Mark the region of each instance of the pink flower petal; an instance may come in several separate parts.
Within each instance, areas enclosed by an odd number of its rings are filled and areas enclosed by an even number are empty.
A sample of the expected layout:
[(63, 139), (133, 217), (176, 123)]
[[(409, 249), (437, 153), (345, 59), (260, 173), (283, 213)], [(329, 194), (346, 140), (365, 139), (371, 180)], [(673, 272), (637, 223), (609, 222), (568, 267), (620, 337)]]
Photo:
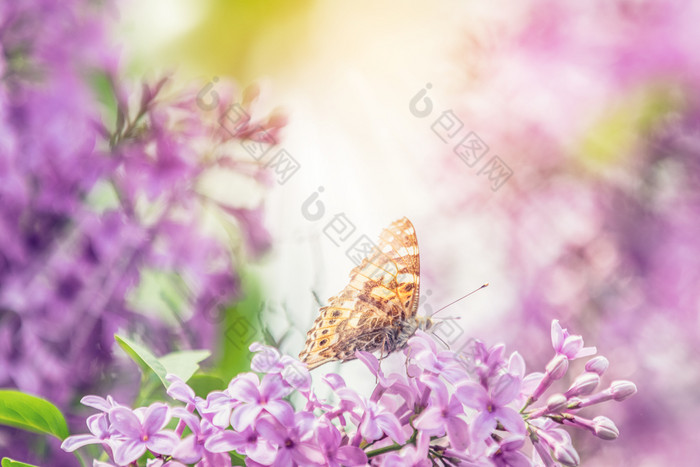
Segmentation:
[(438, 406), (432, 406), (424, 410), (414, 421), (414, 425), (417, 429), (431, 432), (430, 435), (442, 435), (444, 432), (444, 420), (442, 416), (442, 408)]
[(421, 375), (421, 381), (428, 386), (431, 390), (431, 399), (437, 406), (443, 407), (448, 404), (449, 398), (447, 388), (444, 382), (437, 377), (430, 375)]
[(551, 339), (553, 347), (555, 351), (559, 352), (565, 339), (565, 335), (564, 331), (559, 323), (556, 319), (552, 321), (551, 328)]
[(103, 441), (98, 438), (92, 435), (84, 434), (74, 435), (67, 438), (62, 442), (61, 447), (64, 451), (71, 452), (77, 449), (86, 445), (93, 444), (101, 443)]
[(582, 358), (587, 357), (593, 355), (597, 353), (597, 349), (594, 345), (589, 347), (585, 347), (581, 349), (574, 355), (572, 359)]
[(357, 350), (354, 355), (369, 369), (373, 376), (377, 376), (379, 371), (379, 362), (377, 358), (372, 354), (368, 352)]
[(381, 438), (383, 434), (382, 430), (376, 422), (369, 413), (365, 413), (361, 423), (360, 424), (359, 429), (363, 437), (369, 440), (375, 440)]
[(129, 438), (138, 439), (142, 436), (142, 426), (137, 416), (132, 411), (125, 407), (114, 407), (109, 412), (109, 418), (112, 428)]
[(497, 423), (495, 416), (491, 413), (486, 411), (481, 411), (477, 416), (471, 425), (472, 435), (475, 441), (483, 441), (490, 435), (495, 428)]
[(284, 384), (280, 375), (276, 374), (266, 374), (263, 379), (260, 388), (260, 395), (263, 400), (269, 401), (283, 398), (292, 392), (292, 389)]
[(83, 397), (80, 402), (84, 405), (95, 408), (101, 411), (106, 412), (112, 408), (112, 404), (109, 403), (109, 401), (101, 397), (93, 395), (88, 395)]
[(500, 407), (494, 411), (494, 414), (498, 420), (506, 430), (513, 434), (520, 435), (524, 435), (525, 431), (525, 424), (521, 415), (515, 410), (509, 407)]
[(292, 425), (294, 418), (294, 411), (290, 404), (282, 400), (277, 401), (272, 401), (265, 405), (265, 410), (277, 420), (284, 425)]
[(311, 443), (301, 442), (296, 444), (291, 454), (294, 460), (300, 465), (325, 465), (325, 459), (318, 447)]
[(197, 445), (197, 441), (195, 435), (190, 435), (179, 441), (177, 445), (172, 451), (173, 458), (189, 464), (198, 462), (202, 456), (202, 447)]
[(353, 390), (349, 388), (345, 387), (344, 388), (340, 388), (336, 391), (336, 395), (342, 400), (350, 402), (354, 406), (358, 408), (364, 409), (365, 403), (359, 395)]
[(106, 413), (99, 413), (101, 414), (96, 414), (89, 417), (86, 422), (89, 429), (92, 434), (99, 438), (103, 439), (109, 437), (109, 424), (108, 417)]
[(341, 446), (338, 450), (336, 454), (337, 459), (342, 463), (342, 465), (351, 467), (356, 466), (364, 465), (368, 463), (367, 457), (363, 450), (357, 447), (353, 446)]
[(525, 362), (522, 356), (516, 351), (511, 354), (508, 365), (508, 372), (518, 378), (522, 380), (525, 375), (526, 367)]
[(257, 423), (256, 429), (262, 438), (280, 446), (284, 445), (288, 435), (288, 430), (284, 426), (274, 423), (264, 417)]
[(188, 403), (195, 403), (195, 394), (191, 387), (190, 387), (183, 381), (178, 377), (174, 375), (170, 374), (165, 378), (172, 383), (167, 390), (167, 394), (173, 399)]
[(146, 434), (156, 433), (160, 430), (167, 424), (171, 417), (168, 405), (161, 403), (154, 403), (148, 407), (144, 416), (143, 429)]
[(254, 425), (259, 415), (263, 409), (260, 405), (244, 404), (234, 409), (231, 416), (231, 423), (235, 430), (241, 431), (249, 427)]
[(564, 341), (559, 352), (565, 355), (571, 360), (583, 347), (583, 337), (576, 335), (568, 336)]
[(245, 452), (249, 459), (264, 465), (270, 465), (274, 461), (277, 454), (276, 448), (268, 442), (264, 440), (260, 440), (256, 445), (248, 445)]
[(232, 383), (227, 390), (231, 398), (235, 400), (238, 400), (249, 403), (257, 403), (260, 399), (259, 382), (257, 384), (248, 378), (244, 378), (239, 376)]
[(204, 444), (205, 449), (211, 452), (216, 453), (227, 452), (235, 450), (243, 455), (245, 453), (238, 451), (246, 444), (246, 440), (241, 433), (228, 430), (227, 430), (214, 434), (207, 438)]
[(328, 373), (322, 378), (324, 382), (330, 386), (333, 391), (346, 387), (346, 384), (343, 378), (339, 375), (335, 373)]
[(467, 381), (458, 386), (455, 393), (459, 400), (465, 405), (474, 409), (481, 409), (485, 408), (489, 401), (488, 395), (485, 389), (478, 383)]
[(155, 453), (168, 455), (173, 451), (179, 440), (179, 438), (173, 431), (165, 430), (154, 434), (150, 435), (147, 441), (147, 445), (148, 449)]
[(406, 441), (407, 437), (403, 430), (401, 425), (396, 417), (391, 413), (386, 413), (376, 416), (376, 422), (382, 431), (398, 443), (402, 444)]
[(452, 416), (454, 417), (448, 417), (446, 421), (446, 432), (451, 444), (453, 448), (461, 451), (466, 450), (469, 444), (469, 432), (467, 423), (462, 419)]
[(498, 377), (491, 388), (493, 403), (498, 406), (502, 406), (513, 400), (519, 394), (520, 388), (520, 380), (512, 375), (507, 373)]
[(112, 443), (112, 447), (115, 463), (119, 465), (126, 465), (140, 458), (146, 451), (146, 444), (137, 440), (128, 440), (123, 442), (118, 442)]
[(171, 415), (176, 418), (182, 420), (193, 433), (199, 433), (201, 428), (200, 427), (200, 418), (196, 415), (188, 411), (182, 407), (176, 407), (171, 410)]

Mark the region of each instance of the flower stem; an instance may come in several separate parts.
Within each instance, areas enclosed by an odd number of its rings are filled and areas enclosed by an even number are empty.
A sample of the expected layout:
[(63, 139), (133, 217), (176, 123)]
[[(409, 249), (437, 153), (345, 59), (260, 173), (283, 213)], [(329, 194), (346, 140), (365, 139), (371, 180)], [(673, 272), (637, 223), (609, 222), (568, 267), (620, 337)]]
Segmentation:
[(366, 453), (368, 459), (385, 453), (399, 450), (405, 446), (397, 443), (394, 443), (393, 445), (380, 448), (371, 451)]
[(413, 434), (406, 444), (402, 444), (394, 443), (393, 445), (387, 446), (370, 451), (366, 453), (368, 458), (374, 457), (385, 453), (399, 450), (405, 446), (409, 444), (415, 444), (418, 432), (414, 430)]

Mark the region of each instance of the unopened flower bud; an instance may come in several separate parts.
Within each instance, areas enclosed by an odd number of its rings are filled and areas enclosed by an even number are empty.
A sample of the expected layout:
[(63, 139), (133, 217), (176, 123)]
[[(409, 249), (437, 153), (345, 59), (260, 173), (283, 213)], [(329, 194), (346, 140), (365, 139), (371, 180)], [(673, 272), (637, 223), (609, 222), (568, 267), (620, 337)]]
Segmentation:
[(636, 385), (633, 382), (621, 380), (612, 382), (609, 389), (611, 391), (614, 400), (619, 401), (625, 400), (635, 394), (637, 391)]
[(617, 439), (619, 435), (619, 431), (613, 421), (606, 417), (602, 416), (598, 416), (593, 419), (592, 422), (594, 434), (598, 437), (604, 440), (613, 440)]
[(571, 397), (568, 401), (568, 409), (579, 409), (582, 402), (582, 399), (581, 399), (577, 397)]
[(549, 388), (554, 381), (559, 379), (564, 376), (564, 375), (568, 369), (568, 360), (565, 355), (557, 354), (547, 365), (545, 374), (529, 399), (529, 403), (531, 403), (538, 400), (541, 395)]
[(609, 365), (609, 362), (607, 358), (603, 356), (596, 356), (587, 362), (585, 366), (585, 371), (588, 372), (596, 373), (601, 376), (607, 369)]
[(558, 354), (547, 364), (546, 369), (546, 373), (550, 376), (552, 380), (557, 380), (563, 377), (568, 369), (568, 358), (564, 355)]
[(553, 446), (552, 451), (556, 460), (564, 465), (569, 466), (578, 466), (580, 462), (580, 458), (577, 452), (571, 444), (565, 443), (558, 443)]
[(551, 467), (555, 466), (555, 463), (551, 456), (550, 451), (547, 446), (539, 440), (533, 440), (533, 445), (543, 463), (545, 467)]
[(600, 381), (600, 376), (596, 373), (590, 373), (586, 372), (578, 376), (574, 381), (569, 389), (565, 393), (566, 397), (578, 396), (591, 394), (597, 387)]
[(559, 412), (566, 409), (568, 404), (568, 400), (566, 396), (562, 394), (554, 394), (547, 399), (547, 408), (546, 406), (548, 412)]

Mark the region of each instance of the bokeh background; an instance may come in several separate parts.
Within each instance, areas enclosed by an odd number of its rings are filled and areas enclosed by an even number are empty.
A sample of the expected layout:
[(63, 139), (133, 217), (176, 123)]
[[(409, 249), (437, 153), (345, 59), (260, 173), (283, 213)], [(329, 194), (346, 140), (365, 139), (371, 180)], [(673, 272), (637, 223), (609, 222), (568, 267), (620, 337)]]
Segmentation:
[[(421, 248), (421, 313), (432, 312), (488, 281), (491, 286), (441, 313), (461, 319), (444, 323), (440, 336), (456, 349), (475, 338), (521, 351), (531, 371), (539, 371), (550, 357), (549, 324), (555, 318), (612, 361), (605, 378), (634, 380), (640, 392), (626, 403), (603, 408), (622, 431), (617, 442), (605, 442), (576, 434), (583, 465), (685, 465), (699, 453), (695, 425), (700, 414), (698, 354), (700, 339), (700, 54), (700, 3), (689, 1), (602, 0), (577, 4), (536, 0), (521, 2), (375, 2), (160, 0), (111, 2), (97, 14), (102, 50), (88, 41), (62, 42), (63, 54), (97, 62), (136, 83), (169, 74), (176, 89), (210, 90), (226, 96), (225, 82), (235, 82), (234, 96), (259, 88), (252, 115), (287, 115), (274, 154), (283, 149), (288, 165), (265, 159), (199, 172), (195, 158), (184, 189), (206, 194), (207, 203), (183, 201), (178, 226), (163, 230), (170, 255), (188, 258), (181, 264), (150, 260), (124, 268), (134, 274), (98, 305), (115, 316), (98, 329), (107, 337), (78, 347), (80, 362), (60, 361), (61, 348), (76, 344), (37, 332), (33, 313), (54, 306), (54, 299), (22, 300), (17, 278), (39, 277), (46, 290), (63, 291), (60, 316), (41, 311), (42, 318), (68, 326), (84, 314), (59, 271), (77, 267), (82, 285), (99, 264), (78, 266), (63, 223), (90, 223), (93, 241), (116, 251), (149, 232), (143, 216), (128, 230), (122, 217), (105, 215), (104, 197), (78, 197), (90, 216), (67, 198), (56, 227), (52, 203), (25, 202), (19, 216), (31, 217), (42, 239), (40, 260), (22, 262), (7, 251), (28, 230), (3, 229), (3, 268), (0, 320), (0, 384), (44, 395), (82, 418), (74, 403), (87, 391), (111, 391), (133, 398), (129, 388), (138, 382), (137, 370), (110, 345), (111, 333), (123, 330), (150, 343), (159, 352), (182, 348), (211, 348), (222, 379), (246, 367), (246, 344), (258, 338), (278, 343), (284, 352), (297, 355), (321, 302), (341, 289), (353, 264), (348, 251), (365, 236), (375, 240), (382, 228), (403, 215), (414, 223)], [(17, 160), (2, 167), (7, 181), (17, 169), (39, 171), (44, 151), (29, 170)], [(352, 363), (320, 369), (362, 376), (361, 366)], [(170, 165), (153, 167), (153, 178), (139, 182), (145, 193)], [(16, 444), (18, 431), (2, 431), (0, 451)], [(83, 375), (79, 384), (50, 385), (68, 374)], [(62, 168), (73, 172), (81, 160), (69, 153)], [(55, 103), (66, 119), (75, 112), (64, 102)], [(11, 185), (4, 181), (2, 203), (7, 204)], [(19, 116), (7, 110), (2, 119), (13, 123)], [(59, 360), (47, 374), (45, 358)], [(210, 302), (223, 304), (212, 319)], [(40, 441), (29, 438), (22, 447), (29, 450)], [(230, 216), (212, 215), (211, 203)], [(41, 20), (48, 25), (57, 17), (46, 14)], [(212, 113), (200, 106), (203, 120)]]

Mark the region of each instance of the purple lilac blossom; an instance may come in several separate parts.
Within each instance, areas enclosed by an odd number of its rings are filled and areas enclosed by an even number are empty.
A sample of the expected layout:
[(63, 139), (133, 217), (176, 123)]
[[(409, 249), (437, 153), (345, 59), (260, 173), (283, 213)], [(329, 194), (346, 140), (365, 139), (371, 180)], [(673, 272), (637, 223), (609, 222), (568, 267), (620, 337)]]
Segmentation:
[[(206, 207), (220, 210), (222, 221), (238, 231), (250, 254), (259, 255), (269, 244), (269, 237), (263, 226), (261, 206), (247, 208), (207, 198), (199, 182), (213, 168), (253, 179), (264, 189), (264, 169), (242, 154), (219, 150), (229, 141), (244, 140), (262, 130), (273, 144), (285, 119), (277, 114), (249, 120), (233, 135), (218, 123), (235, 99), (233, 89), (221, 89), (218, 108), (206, 112), (197, 105), (196, 90), (177, 89), (168, 78), (152, 84), (131, 84), (120, 76), (117, 50), (109, 46), (105, 32), (112, 19), (111, 2), (30, 0), (4, 3), (0, 9), (0, 155), (0, 386), (12, 387), (48, 398), (67, 413), (70, 424), (82, 423), (83, 417), (73, 412), (69, 404), (80, 394), (108, 385), (119, 398), (132, 398), (136, 380), (113, 357), (114, 334), (118, 331), (145, 336), (158, 354), (181, 348), (215, 348), (217, 323), (212, 309), (237, 299), (239, 278), (230, 255), (228, 241), (203, 230), (201, 217)], [(179, 319), (167, 323), (153, 305), (138, 300), (138, 291), (152, 275), (161, 275), (184, 299), (181, 305), (160, 304)], [(30, 457), (15, 435), (8, 445), (0, 435), (0, 451), (42, 464), (48, 460)], [(253, 115), (253, 99), (248, 98), (245, 109)], [(115, 99), (115, 108), (102, 102)]]
[[(629, 367), (628, 378), (646, 382), (645, 391), (629, 403), (636, 407), (614, 415), (629, 424), (635, 435), (607, 448), (631, 464), (681, 464), (698, 452), (692, 435), (700, 408), (694, 401), (700, 368), (684, 363), (696, 359), (699, 340), (697, 307), (700, 297), (700, 244), (695, 233), (700, 231), (698, 168), (700, 163), (700, 61), (692, 45), (700, 41), (700, 4), (691, 0), (677, 0), (664, 5), (649, 1), (595, 0), (584, 5), (537, 0), (525, 2), (515, 21), (503, 26), (510, 33), (497, 36), (464, 30), (470, 76), (474, 77), (453, 102), (444, 102), (444, 108), (453, 108), (466, 128), (473, 128), (508, 165), (514, 174), (494, 195), (485, 176), (482, 184), (464, 182), (471, 174), (450, 146), (434, 179), (454, 186), (453, 211), (469, 219), (483, 215), (498, 231), (507, 232), (497, 250), (504, 251), (516, 304), (505, 332), (517, 338), (516, 347), (530, 345), (530, 335), (557, 315), (596, 341), (614, 349), (607, 356)], [(540, 343), (530, 353), (537, 365), (549, 358), (549, 349)], [(668, 380), (676, 381), (673, 399), (666, 396)], [(596, 441), (581, 433), (576, 444)], [(594, 461), (595, 465), (618, 465), (601, 458)], [(491, 115), (483, 114), (485, 102)]]
[[(272, 348), (254, 342), (252, 366), (262, 374), (242, 373), (235, 377), (224, 391), (212, 392), (204, 399), (198, 398), (185, 382), (170, 374), (167, 394), (186, 405), (173, 407), (160, 403), (132, 410), (109, 399), (86, 395), (83, 402), (103, 412), (88, 419), (91, 434), (71, 436), (62, 444), (69, 452), (89, 444), (101, 445), (108, 456), (118, 465), (136, 461), (146, 450), (164, 465), (177, 462), (200, 467), (230, 465), (227, 452), (243, 455), (247, 466), (398, 465), (426, 466), (438, 462), (470, 466), (516, 466), (553, 465), (555, 460), (565, 465), (578, 465), (580, 458), (564, 426), (589, 432), (601, 440), (616, 440), (620, 431), (610, 419), (600, 414), (591, 419), (578, 415), (578, 409), (605, 401), (626, 399), (637, 391), (633, 383), (619, 380), (596, 394), (599, 374), (585, 371), (576, 379), (575, 390), (550, 394), (545, 404), (538, 404), (530, 391), (548, 381), (543, 394), (558, 380), (537, 375), (538, 384), (521, 385), (528, 377), (522, 357), (514, 351), (506, 361), (504, 346), (495, 346), (490, 353), (480, 341), (474, 341), (472, 355), (482, 355), (489, 364), (467, 364), (466, 355), (438, 349), (430, 335), (418, 330), (405, 349), (408, 374), (384, 374), (375, 355), (359, 351), (357, 355), (378, 382), (369, 398), (348, 387), (339, 375), (329, 374), (325, 377), (337, 400), (321, 401), (311, 387), (298, 388), (293, 380), (282, 377), (280, 362), (295, 360)], [(452, 371), (443, 374), (432, 365), (421, 366), (419, 362), (432, 362), (447, 361)], [(307, 402), (297, 410), (284, 398), (296, 392)], [(560, 339), (554, 339), (554, 362), (564, 358)], [(170, 416), (181, 420), (175, 432), (163, 429)], [(297, 369), (301, 381), (311, 377), (303, 365)], [(566, 334), (571, 342), (582, 342), (581, 336)], [(581, 355), (579, 348), (571, 356)], [(532, 458), (524, 453), (532, 450)]]

